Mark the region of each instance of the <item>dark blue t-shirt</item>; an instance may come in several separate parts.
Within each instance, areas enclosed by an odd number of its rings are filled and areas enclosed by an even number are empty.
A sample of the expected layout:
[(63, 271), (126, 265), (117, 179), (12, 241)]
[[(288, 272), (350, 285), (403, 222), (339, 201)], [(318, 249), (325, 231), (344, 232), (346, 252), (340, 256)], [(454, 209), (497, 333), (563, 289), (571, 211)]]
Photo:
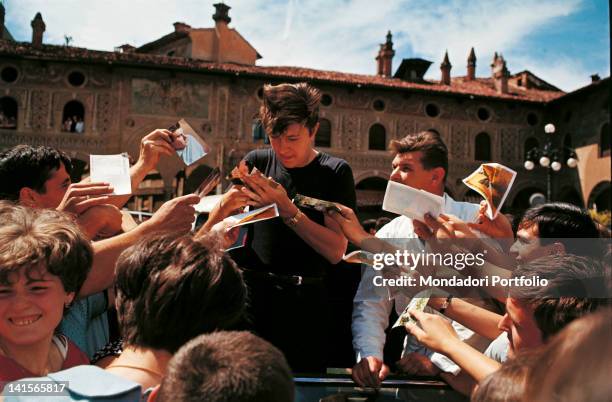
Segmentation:
[[(232, 255), (242, 268), (271, 272), (282, 275), (300, 275), (308, 277), (323, 277), (331, 264), (306, 243), (279, 218), (255, 223), (249, 226), (248, 243), (244, 250), (237, 249)], [(285, 188), (290, 199), (299, 194), (319, 199), (341, 203), (355, 210), (356, 196), (352, 170), (346, 161), (321, 152), (308, 165), (298, 168), (285, 168), (276, 157), (272, 148), (254, 150), (246, 155), (245, 160), (262, 172), (266, 177), (271, 177)], [(324, 226), (324, 213), (308, 209), (301, 210), (313, 221)]]

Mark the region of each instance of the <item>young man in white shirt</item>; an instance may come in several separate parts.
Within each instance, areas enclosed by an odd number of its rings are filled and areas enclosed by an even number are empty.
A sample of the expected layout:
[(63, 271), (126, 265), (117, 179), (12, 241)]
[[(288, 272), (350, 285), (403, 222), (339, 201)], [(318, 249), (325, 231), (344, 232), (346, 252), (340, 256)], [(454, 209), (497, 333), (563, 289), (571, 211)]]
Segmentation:
[[(394, 305), (397, 313), (401, 314), (410, 301), (409, 297), (403, 294), (397, 294), (390, 298), (387, 292), (373, 284), (373, 278), (379, 273), (368, 267), (363, 273), (359, 287), (355, 296), (352, 323), (353, 345), (357, 355), (357, 362), (353, 368), (352, 377), (359, 385), (376, 387), (389, 374), (389, 369), (383, 362), (383, 351), (385, 340), (385, 330), (389, 324), (388, 317)], [(390, 144), (391, 151), (395, 153), (390, 180), (432, 193), (444, 198), (443, 212), (456, 216), (467, 222), (474, 221), (480, 205), (455, 201), (444, 192), (448, 166), (448, 150), (438, 133), (426, 131), (415, 134), (410, 134), (399, 140), (393, 140)], [(397, 239), (392, 243), (405, 250), (420, 252), (421, 246), (417, 239), (412, 220), (404, 216), (399, 216), (379, 230), (375, 237), (389, 239)], [(362, 229), (352, 210), (341, 207), (342, 214), (333, 214), (334, 219), (341, 225), (346, 236), (351, 242), (359, 246), (371, 236)], [(430, 357), (434, 364), (444, 371), (456, 372), (458, 368), (442, 355), (434, 354)], [(463, 340), (474, 336), (473, 332), (458, 324), (454, 323), (455, 328)], [(431, 367), (432, 371), (440, 372), (437, 367)]]

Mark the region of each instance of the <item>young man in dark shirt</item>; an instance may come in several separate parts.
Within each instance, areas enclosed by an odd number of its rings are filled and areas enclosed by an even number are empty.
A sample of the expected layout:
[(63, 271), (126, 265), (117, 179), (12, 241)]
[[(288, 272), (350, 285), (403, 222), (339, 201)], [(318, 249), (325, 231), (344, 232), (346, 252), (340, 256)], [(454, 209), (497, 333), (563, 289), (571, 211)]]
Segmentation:
[(245, 276), (251, 292), (251, 317), (256, 331), (283, 351), (294, 371), (322, 371), (325, 367), (328, 304), (325, 278), (329, 269), (341, 260), (348, 244), (339, 225), (324, 213), (312, 210), (300, 209), (290, 201), (298, 194), (329, 201), (337, 202), (355, 207), (356, 197), (352, 171), (346, 161), (315, 150), (312, 145), (319, 126), (318, 119), (320, 92), (306, 83), (264, 86), (263, 102), (260, 113), (263, 127), (270, 139), (271, 149), (259, 149), (246, 154), (245, 161), (262, 172), (263, 176), (252, 175), (243, 179), (246, 185), (243, 191), (259, 205), (277, 203), (280, 218), (256, 223), (250, 226), (248, 253), (234, 254), (237, 261), (246, 269)]

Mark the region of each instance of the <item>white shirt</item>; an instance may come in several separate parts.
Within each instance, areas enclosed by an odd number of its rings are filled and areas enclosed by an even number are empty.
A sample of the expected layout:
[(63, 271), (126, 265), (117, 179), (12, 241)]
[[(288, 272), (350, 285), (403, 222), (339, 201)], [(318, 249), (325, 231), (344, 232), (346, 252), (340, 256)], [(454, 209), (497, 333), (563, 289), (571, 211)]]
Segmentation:
[(510, 343), (506, 332), (502, 332), (495, 340), (493, 340), (490, 344), (485, 351), (484, 354), (488, 357), (500, 363), (504, 363), (507, 359), (508, 352), (510, 345)]
[[(385, 329), (389, 326), (388, 318), (394, 303), (397, 314), (401, 314), (410, 301), (409, 297), (399, 292), (391, 292), (387, 289), (373, 284), (373, 278), (381, 273), (368, 266), (363, 273), (359, 286), (354, 299), (352, 319), (353, 346), (357, 354), (357, 362), (363, 357), (374, 356), (383, 361), (383, 353), (385, 338)], [(404, 216), (399, 216), (379, 230), (376, 235), (378, 238), (395, 239), (388, 242), (413, 252), (420, 252), (421, 248), (416, 236), (411, 219)], [(455, 201), (445, 193), (444, 200), (443, 212), (453, 215), (466, 222), (473, 222), (477, 215), (480, 205)], [(456, 374), (461, 369), (445, 356), (428, 351), (413, 339), (407, 339), (407, 348), (403, 352), (416, 351), (428, 355), (434, 364), (444, 371)], [(470, 338), (479, 337), (470, 330), (457, 323), (451, 323), (462, 340)], [(435, 311), (427, 308), (428, 313)], [(478, 340), (478, 344), (483, 343)]]

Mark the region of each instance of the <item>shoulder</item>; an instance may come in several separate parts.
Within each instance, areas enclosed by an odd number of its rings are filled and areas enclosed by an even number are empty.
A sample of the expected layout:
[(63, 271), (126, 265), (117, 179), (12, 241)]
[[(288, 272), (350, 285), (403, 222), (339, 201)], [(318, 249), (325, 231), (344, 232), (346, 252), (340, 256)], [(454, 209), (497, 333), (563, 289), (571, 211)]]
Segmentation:
[(350, 165), (345, 160), (331, 155), (324, 152), (320, 152), (319, 161), (322, 166), (326, 166), (336, 171), (351, 171)]
[(271, 158), (272, 156), (272, 149), (270, 148), (264, 148), (260, 149), (256, 149), (249, 152), (247, 154), (244, 159), (245, 159), (251, 162), (255, 162), (259, 160), (267, 160)]
[(89, 364), (90, 360), (87, 356), (76, 344), (66, 337), (62, 335), (58, 337), (63, 338), (62, 342), (65, 346), (65, 356), (64, 363), (62, 366), (63, 369), (85, 364), (85, 365)]

